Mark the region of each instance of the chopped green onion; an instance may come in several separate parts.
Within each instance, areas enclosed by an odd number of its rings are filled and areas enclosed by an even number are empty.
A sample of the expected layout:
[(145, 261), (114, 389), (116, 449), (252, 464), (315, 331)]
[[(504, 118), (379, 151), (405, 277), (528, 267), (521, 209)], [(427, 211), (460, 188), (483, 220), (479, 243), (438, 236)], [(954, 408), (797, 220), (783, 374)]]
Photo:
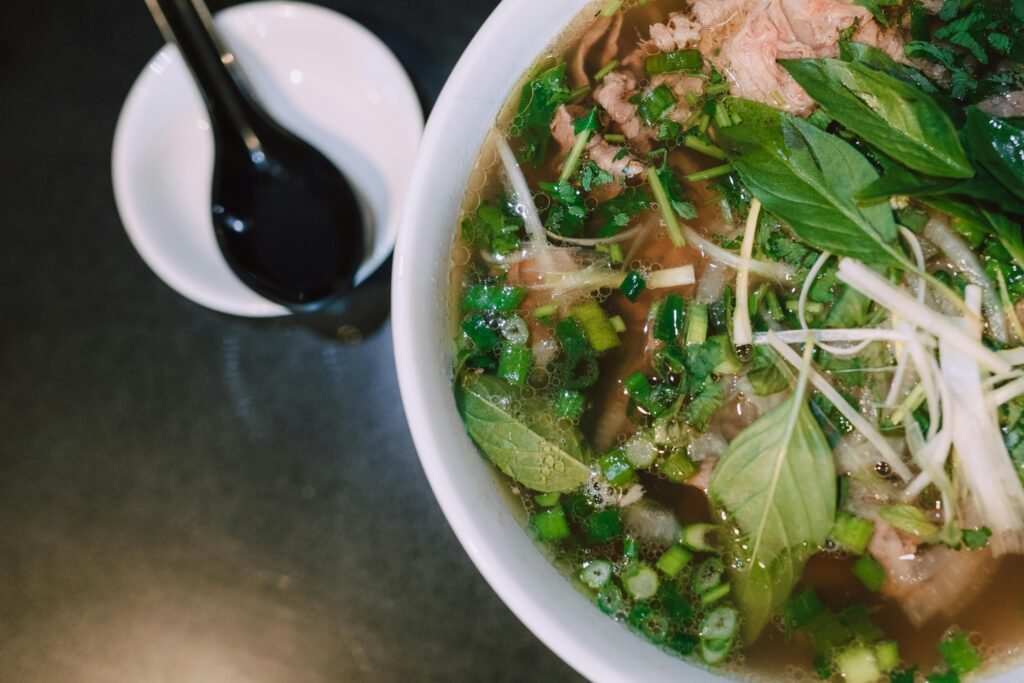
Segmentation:
[(647, 125), (652, 125), (677, 104), (677, 100), (671, 89), (663, 84), (656, 87), (650, 88), (640, 95), (637, 111)]
[(623, 596), (622, 592), (618, 587), (611, 583), (606, 583), (599, 591), (596, 599), (596, 603), (600, 610), (606, 614), (611, 615), (615, 615), (621, 610), (623, 603)]
[(482, 315), (477, 314), (469, 317), (464, 321), (461, 327), (463, 331), (476, 346), (476, 347), (485, 352), (490, 351), (498, 345), (499, 339), (496, 333), (490, 326), (486, 318)]
[(723, 106), (718, 102), (714, 108), (713, 116), (716, 127), (720, 128), (724, 128), (732, 126), (733, 122), (725, 106)]
[[(646, 469), (652, 466), (655, 462), (659, 454), (655, 446), (649, 438), (641, 433), (631, 438), (625, 445), (625, 456), (634, 469)], [(659, 406), (655, 405), (649, 411), (657, 414)]]
[(626, 275), (619, 288), (620, 292), (631, 302), (635, 302), (646, 287), (646, 280), (640, 273), (631, 270)]
[(839, 511), (837, 515), (830, 536), (835, 543), (848, 552), (859, 555), (864, 553), (874, 532), (874, 523), (867, 519), (855, 516), (844, 511)]
[(717, 557), (711, 557), (700, 564), (695, 571), (692, 580), (692, 587), (694, 592), (698, 595), (702, 595), (715, 588), (721, 584), (725, 570), (724, 563)]
[(715, 532), (715, 526), (707, 523), (695, 523), (684, 526), (680, 531), (678, 536), (681, 543), (692, 550), (699, 552), (713, 552), (716, 546), (711, 542), (709, 537)]
[(880, 670), (884, 673), (892, 672), (900, 663), (900, 656), (898, 642), (890, 640), (878, 643), (875, 647), (875, 657)]
[(652, 388), (646, 375), (641, 371), (636, 371), (623, 380), (623, 385), (629, 397), (640, 405), (648, 401), (652, 393)]
[(713, 640), (701, 639), (701, 656), (705, 663), (712, 665), (719, 664), (727, 658), (735, 639)]
[(630, 560), (635, 560), (639, 554), (639, 550), (636, 539), (631, 536), (626, 536), (623, 540), (623, 556)]
[(599, 70), (594, 76), (594, 81), (600, 82), (609, 74), (619, 66), (619, 60), (613, 59)]
[(791, 630), (802, 628), (816, 619), (825, 612), (825, 607), (813, 589), (807, 588), (799, 594), (787, 601), (783, 607), (783, 619), (787, 628)]
[(621, 264), (624, 260), (625, 257), (623, 251), (622, 245), (619, 243), (614, 243), (609, 245), (608, 252), (609, 258), (613, 264)]
[(843, 624), (837, 616), (829, 610), (824, 610), (819, 616), (815, 618), (803, 628), (815, 651), (822, 654), (827, 654), (842, 645), (848, 642), (853, 638), (853, 634), (849, 628)]
[(882, 677), (882, 673), (872, 650), (862, 645), (855, 645), (840, 653), (835, 660), (836, 665), (845, 683), (875, 683)]
[(731, 589), (731, 585), (728, 583), (722, 583), (706, 592), (701, 597), (701, 603), (704, 605), (709, 605), (714, 603), (728, 595)]
[(700, 51), (696, 49), (685, 49), (677, 51), (657, 54), (648, 56), (645, 61), (645, 68), (648, 75), (653, 76), (664, 73), (684, 71), (691, 72), (699, 72), (703, 67), (704, 62)]
[(473, 285), (467, 289), (462, 301), (462, 307), (467, 310), (483, 311), (503, 313), (511, 313), (516, 311), (526, 297), (528, 292), (527, 288), (495, 285)]
[(689, 182), (699, 182), (713, 179), (727, 175), (733, 171), (733, 166), (729, 163), (714, 167), (701, 171), (689, 174), (683, 177)]
[(608, 133), (603, 136), (606, 141), (611, 143), (618, 144), (625, 143), (627, 139), (625, 135), (621, 134), (616, 134)]
[(627, 459), (625, 452), (621, 449), (617, 449), (607, 452), (599, 458), (598, 463), (603, 475), (612, 486), (622, 486), (636, 480), (636, 475), (631, 465)]
[(730, 86), (726, 81), (721, 83), (711, 84), (704, 88), (704, 95), (712, 97), (728, 92)]
[(950, 667), (960, 675), (964, 675), (980, 667), (982, 663), (982, 656), (961, 631), (957, 631), (943, 638), (938, 644), (938, 649), (942, 657)]
[(603, 560), (594, 560), (584, 563), (579, 575), (582, 582), (592, 589), (597, 590), (609, 583), (613, 573), (613, 568), (611, 563)]
[(694, 606), (687, 600), (683, 596), (677, 584), (673, 583), (665, 583), (660, 586), (658, 593), (658, 599), (663, 609), (672, 620), (678, 624), (688, 624), (693, 618), (695, 611)]
[(684, 98), (687, 104), (691, 107), (696, 106), (700, 100), (700, 96), (696, 92), (692, 91), (685, 92)]
[(621, 334), (627, 331), (627, 327), (621, 316), (616, 315), (610, 318), (609, 321), (617, 333)]
[(702, 113), (699, 118), (698, 128), (699, 132), (703, 134), (706, 133), (710, 125), (711, 119), (710, 115), (706, 113)]
[(569, 389), (562, 389), (557, 395), (555, 401), (555, 412), (560, 417), (576, 421), (581, 417), (585, 407), (586, 400), (582, 393)]
[(533, 363), (533, 354), (529, 348), (521, 344), (506, 344), (503, 348), (499, 359), (498, 376), (514, 386), (524, 386), (529, 376)]
[(594, 300), (572, 308), (572, 314), (582, 325), (584, 332), (592, 347), (596, 352), (600, 353), (620, 346), (621, 342), (615, 330), (601, 306)]
[(537, 535), (538, 540), (546, 542), (560, 540), (569, 537), (570, 533), (570, 529), (564, 513), (560, 507), (556, 507), (535, 515), (531, 519), (531, 524)]
[(561, 320), (556, 327), (555, 332), (566, 356), (572, 358), (578, 358), (593, 355), (594, 350), (587, 338), (584, 328), (577, 319), (571, 317)]
[(785, 316), (777, 295), (774, 289), (769, 289), (766, 293), (764, 298), (768, 309), (769, 317), (774, 321), (782, 321)]
[(735, 609), (727, 606), (717, 608), (706, 615), (701, 621), (699, 628), (699, 635), (702, 639), (711, 640), (724, 640), (731, 639), (736, 633), (739, 622), (739, 617)]
[(549, 493), (539, 494), (534, 497), (534, 500), (539, 507), (553, 507), (560, 502), (561, 494), (557, 492), (553, 492)]
[(727, 158), (725, 152), (716, 146), (709, 143), (694, 135), (687, 135), (684, 140), (684, 145), (688, 148), (699, 152), (707, 156), (722, 160)]
[(647, 169), (645, 175), (666, 226), (671, 243), (678, 248), (686, 245), (674, 210), (666, 189), (659, 176), (656, 168), (652, 166)]
[(608, 0), (601, 10), (599, 15), (606, 17), (610, 17), (615, 15), (621, 7), (623, 3), (623, 0)]
[(618, 509), (614, 508), (607, 509), (596, 512), (584, 519), (583, 524), (587, 540), (590, 544), (598, 544), (608, 542), (622, 534), (622, 524)]
[(871, 643), (881, 639), (884, 635), (883, 631), (872, 622), (866, 606), (861, 603), (848, 607), (838, 614), (839, 621), (850, 630), (854, 638), (863, 643)]
[(708, 326), (708, 309), (707, 305), (696, 301), (692, 301), (688, 303), (687, 312), (687, 318), (686, 341), (686, 346), (703, 344), (707, 340)]
[(656, 572), (644, 562), (633, 562), (624, 569), (621, 578), (627, 593), (635, 600), (647, 600), (655, 596), (658, 590), (659, 580)]
[(655, 339), (671, 344), (675, 342), (683, 330), (685, 319), (683, 299), (675, 294), (669, 294), (660, 306), (655, 324), (654, 335)]
[(948, 670), (944, 672), (936, 672), (931, 674), (926, 677), (926, 683), (962, 683), (959, 674), (954, 670)]
[(663, 615), (656, 612), (653, 612), (641, 621), (640, 627), (641, 633), (651, 642), (657, 645), (663, 644), (668, 637), (670, 630), (670, 625), (668, 619)]
[(886, 576), (885, 570), (874, 558), (869, 555), (862, 555), (853, 566), (851, 570), (854, 575), (860, 580), (863, 585), (873, 592), (879, 591), (884, 583)]
[(541, 306), (534, 309), (533, 312), (534, 317), (540, 320), (551, 319), (557, 313), (558, 309), (557, 305), (553, 304), (548, 304), (550, 305)]
[(680, 573), (693, 559), (693, 553), (679, 544), (674, 544), (667, 549), (661, 556), (656, 564), (657, 569), (666, 575), (672, 578), (677, 577)]
[(694, 477), (698, 473), (699, 468), (688, 456), (683, 450), (677, 450), (670, 455), (660, 466), (660, 472), (670, 481), (677, 483), (683, 483)]

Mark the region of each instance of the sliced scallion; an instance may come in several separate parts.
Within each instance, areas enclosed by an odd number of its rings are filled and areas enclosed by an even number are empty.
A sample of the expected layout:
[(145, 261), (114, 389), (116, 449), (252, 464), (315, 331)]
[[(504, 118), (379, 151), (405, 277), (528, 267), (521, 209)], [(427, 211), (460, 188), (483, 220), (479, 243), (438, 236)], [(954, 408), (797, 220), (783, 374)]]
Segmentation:
[(602, 560), (593, 560), (585, 563), (580, 571), (579, 576), (582, 582), (592, 589), (597, 590), (608, 584), (612, 576), (613, 568), (610, 562)]
[(648, 75), (653, 76), (665, 73), (684, 71), (689, 72), (699, 72), (703, 67), (704, 62), (701, 52), (696, 49), (685, 49), (672, 52), (665, 52), (648, 56), (645, 61), (645, 68)]

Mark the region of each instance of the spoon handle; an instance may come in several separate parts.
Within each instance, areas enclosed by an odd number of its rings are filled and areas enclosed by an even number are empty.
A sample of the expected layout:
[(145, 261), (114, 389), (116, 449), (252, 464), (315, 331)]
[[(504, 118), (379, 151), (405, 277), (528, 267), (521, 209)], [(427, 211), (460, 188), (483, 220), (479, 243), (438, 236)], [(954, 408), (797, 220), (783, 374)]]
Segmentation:
[(147, 5), (166, 40), (177, 46), (205, 100), (214, 130), (224, 133), (236, 130), (251, 154), (258, 152), (261, 145), (254, 127), (261, 117), (260, 112), (247, 93), (248, 86), (235, 63), (235, 57), (221, 39), (208, 9), (202, 0), (146, 0)]

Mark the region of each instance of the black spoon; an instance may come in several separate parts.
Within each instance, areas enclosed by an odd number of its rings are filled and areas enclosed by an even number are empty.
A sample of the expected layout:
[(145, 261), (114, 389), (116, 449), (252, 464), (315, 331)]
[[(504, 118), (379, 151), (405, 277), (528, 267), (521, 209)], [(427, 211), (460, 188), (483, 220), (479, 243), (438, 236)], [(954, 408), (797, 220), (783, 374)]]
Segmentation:
[(328, 158), (274, 121), (254, 99), (233, 55), (220, 39), (204, 0), (145, 0), (166, 39), (177, 45), (205, 100), (216, 146), (212, 190), (212, 217), (218, 243), (229, 265), (245, 284), (259, 294), (298, 312), (317, 311), (350, 289), (364, 253), (363, 214), (350, 184)]

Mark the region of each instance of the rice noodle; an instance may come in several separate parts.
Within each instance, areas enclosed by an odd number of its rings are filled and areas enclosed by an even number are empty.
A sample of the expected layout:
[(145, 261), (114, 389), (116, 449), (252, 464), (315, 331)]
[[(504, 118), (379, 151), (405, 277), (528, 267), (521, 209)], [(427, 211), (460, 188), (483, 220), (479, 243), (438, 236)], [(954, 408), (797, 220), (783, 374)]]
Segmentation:
[[(854, 409), (824, 377), (814, 369), (809, 368), (809, 379), (816, 389), (826, 397), (836, 408), (878, 451), (883, 460), (888, 463), (894, 473), (905, 481), (910, 479), (911, 473), (900, 457), (876, 428), (867, 421), (861, 413)], [(773, 332), (768, 332), (768, 343), (788, 362), (795, 367), (800, 367), (801, 358)]]
[(624, 242), (636, 236), (642, 230), (644, 226), (635, 226), (635, 227), (607, 238), (573, 238), (560, 235), (549, 230), (545, 230), (546, 235), (550, 240), (581, 247), (593, 247), (601, 245)]
[(538, 245), (546, 244), (546, 235), (542, 222), (527, 181), (504, 135), (495, 130), (492, 134), (496, 140), (496, 146), (506, 174), (516, 196), (525, 224), (526, 229), (532, 242)]
[(860, 262), (845, 257), (840, 263), (838, 274), (839, 279), (889, 309), (898, 313), (904, 318), (971, 357), (988, 370), (995, 372), (1008, 372), (1011, 366), (952, 321), (921, 304), (904, 291), (892, 284)]
[(753, 334), (753, 342), (756, 346), (769, 344), (771, 335), (787, 344), (804, 343), (809, 333), (816, 344), (821, 348), (823, 342), (866, 342), (870, 343), (881, 342), (906, 341), (910, 335), (889, 329), (863, 328), (853, 328), (849, 329), (813, 329), (805, 331), (799, 330), (758, 333)]

